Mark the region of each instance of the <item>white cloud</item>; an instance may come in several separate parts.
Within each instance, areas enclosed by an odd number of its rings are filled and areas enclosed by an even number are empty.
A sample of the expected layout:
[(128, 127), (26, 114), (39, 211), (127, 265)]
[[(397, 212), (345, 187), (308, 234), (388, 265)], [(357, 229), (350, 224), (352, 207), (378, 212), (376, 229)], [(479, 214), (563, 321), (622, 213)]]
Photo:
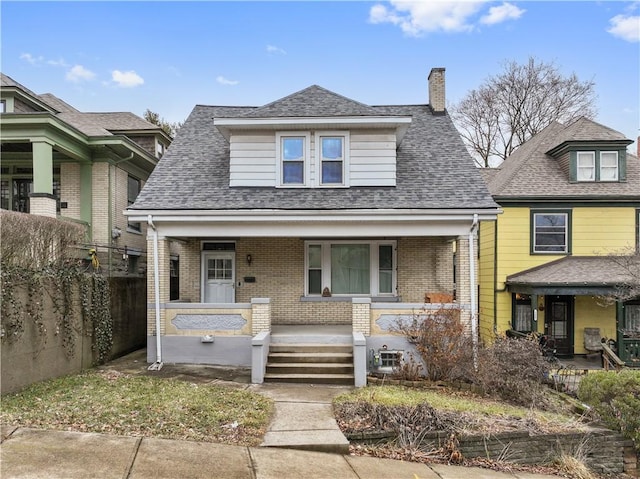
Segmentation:
[(95, 78), (96, 74), (81, 65), (74, 65), (66, 74), (66, 80), (74, 82), (89, 81)]
[(491, 7), (488, 14), (481, 17), (480, 22), (487, 25), (494, 25), (509, 20), (514, 20), (520, 18), (525, 11), (525, 10), (519, 8), (512, 4), (506, 2), (499, 6)]
[(31, 64), (32, 65), (34, 65), (43, 61), (45, 59), (41, 56), (37, 57), (35, 57), (29, 53), (22, 53), (19, 58)]
[(389, 23), (399, 26), (407, 35), (418, 36), (423, 33), (440, 31), (449, 32), (461, 32), (473, 30), (474, 26), (468, 20), (481, 9), (486, 0), (468, 1), (415, 1), (391, 0), (391, 8), (378, 4), (370, 8), (369, 21), (374, 24), (383, 23)]
[(230, 80), (221, 75), (216, 77), (216, 81), (220, 84), (225, 85), (236, 85), (240, 82), (235, 80)]
[(279, 54), (286, 55), (286, 51), (283, 49), (273, 45), (267, 45), (266, 49), (269, 54)]
[(59, 60), (47, 60), (46, 64), (53, 66), (58, 66), (65, 67), (70, 66), (61, 58), (57, 59)]
[(130, 88), (142, 85), (144, 82), (143, 78), (141, 77), (133, 70), (124, 72), (117, 70), (112, 70), (112, 81), (116, 83), (120, 87), (126, 88)]
[(629, 42), (640, 42), (640, 16), (622, 15), (617, 15), (610, 19), (611, 27), (606, 31), (613, 35)]

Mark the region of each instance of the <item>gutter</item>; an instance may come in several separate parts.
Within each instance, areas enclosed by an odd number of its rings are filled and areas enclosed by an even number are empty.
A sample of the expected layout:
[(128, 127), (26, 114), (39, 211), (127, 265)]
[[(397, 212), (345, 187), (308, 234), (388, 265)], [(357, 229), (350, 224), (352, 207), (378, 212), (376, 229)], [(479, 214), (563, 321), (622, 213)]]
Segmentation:
[(478, 219), (478, 213), (474, 214), (472, 225), (469, 232), (469, 263), (470, 295), (470, 303), (471, 325), (472, 339), (473, 357), (474, 369), (478, 369), (478, 324), (476, 291), (476, 266), (474, 246), (474, 242), (477, 232), (479, 220)]
[(159, 282), (159, 267), (158, 244), (158, 234), (155, 224), (154, 226), (152, 215), (148, 215), (147, 221), (153, 233), (154, 252), (153, 256), (154, 268), (154, 279), (155, 301), (155, 321), (156, 343), (156, 362), (152, 364), (147, 369), (158, 371), (163, 367), (162, 356), (161, 336), (160, 327), (160, 305)]

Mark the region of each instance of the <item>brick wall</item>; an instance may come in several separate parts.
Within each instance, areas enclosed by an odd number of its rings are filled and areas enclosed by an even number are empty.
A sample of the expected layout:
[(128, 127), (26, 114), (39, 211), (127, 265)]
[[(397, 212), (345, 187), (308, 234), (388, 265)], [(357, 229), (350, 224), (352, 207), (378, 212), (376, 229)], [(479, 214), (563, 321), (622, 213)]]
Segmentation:
[[(158, 267), (159, 289), (160, 293), (159, 300), (161, 304), (169, 301), (169, 286), (170, 250), (169, 241), (164, 239), (158, 239)], [(154, 246), (154, 239), (149, 237), (147, 247), (150, 260), (147, 275), (147, 289), (148, 293), (147, 297), (149, 306), (148, 313), (147, 332), (149, 336), (155, 335), (156, 325), (155, 298), (155, 271), (153, 258)], [(166, 314), (165, 310), (161, 308), (160, 317), (160, 324), (161, 334), (165, 334), (165, 325), (164, 325)]]
[(67, 208), (61, 210), (60, 215), (79, 220), (81, 219), (80, 206), (80, 186), (81, 182), (80, 175), (80, 164), (68, 162), (60, 164), (60, 178), (61, 182), (60, 189), (60, 202), (67, 202)]
[[(351, 301), (301, 301), (304, 291), (304, 240), (296, 238), (261, 239), (257, 238), (244, 238), (236, 241), (236, 302), (249, 303), (252, 298), (271, 298), (272, 324), (306, 324), (311, 322), (319, 324), (351, 324), (352, 308)], [(422, 303), (426, 292), (453, 293), (453, 262), (452, 245), (446, 238), (432, 237), (428, 238), (399, 238), (398, 243), (398, 286), (402, 301)], [(181, 245), (180, 264), (180, 299), (200, 303), (201, 261), (201, 248), (199, 239), (191, 239)], [(256, 278), (254, 283), (244, 281), (245, 276)], [(250, 265), (245, 258), (249, 253), (253, 259)]]

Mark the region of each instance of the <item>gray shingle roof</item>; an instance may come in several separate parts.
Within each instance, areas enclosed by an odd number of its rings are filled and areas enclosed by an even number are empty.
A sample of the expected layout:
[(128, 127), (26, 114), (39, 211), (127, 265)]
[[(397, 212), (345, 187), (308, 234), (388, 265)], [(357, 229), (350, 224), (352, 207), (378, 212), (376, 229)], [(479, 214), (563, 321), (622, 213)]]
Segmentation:
[[(229, 209), (378, 209), (497, 208), (449, 116), (434, 116), (427, 105), (369, 107), (352, 101), (334, 100), (341, 97), (314, 86), (302, 91), (313, 97), (317, 96), (328, 99), (329, 105), (316, 104), (308, 109), (304, 108), (304, 95), (296, 94), (262, 108), (234, 107), (196, 106), (150, 177), (131, 209), (171, 210), (194, 209), (220, 210)], [(369, 115), (412, 116), (412, 122), (397, 152), (396, 187), (357, 187), (334, 189), (291, 189), (267, 187), (229, 187), (229, 145), (214, 125), (213, 118), (246, 117), (253, 113), (270, 115), (295, 113), (294, 105), (301, 104), (302, 115), (310, 114), (327, 116), (334, 113), (331, 106), (333, 100), (338, 102), (337, 113), (353, 115), (357, 112)]]
[(635, 257), (618, 257), (614, 258), (606, 256), (568, 256), (561, 259), (511, 275), (507, 277), (506, 284), (562, 286), (616, 285), (626, 284), (634, 281), (628, 267), (638, 269), (640, 265), (632, 263)]
[(569, 126), (554, 122), (521, 146), (508, 158), (494, 174), (486, 176), (491, 193), (498, 201), (510, 198), (565, 198), (596, 197), (640, 200), (640, 160), (635, 156), (627, 153), (626, 182), (588, 182), (570, 183), (568, 176), (562, 169), (558, 161), (546, 153), (565, 142), (578, 141), (617, 141), (626, 140), (623, 134), (585, 118), (581, 118)]
[(316, 85), (313, 85), (307, 88), (261, 107), (246, 111), (243, 117), (252, 118), (295, 117), (356, 116), (378, 116), (382, 114), (374, 108), (342, 96)]
[(92, 136), (101, 136), (110, 135), (114, 132), (133, 130), (137, 131), (141, 130), (158, 131), (159, 127), (129, 112), (83, 113), (85, 112), (62, 112), (57, 115), (60, 119), (73, 126), (87, 135)]
[(78, 112), (78, 110), (54, 95), (49, 93), (38, 95), (46, 104), (50, 106), (54, 109), (59, 112)]

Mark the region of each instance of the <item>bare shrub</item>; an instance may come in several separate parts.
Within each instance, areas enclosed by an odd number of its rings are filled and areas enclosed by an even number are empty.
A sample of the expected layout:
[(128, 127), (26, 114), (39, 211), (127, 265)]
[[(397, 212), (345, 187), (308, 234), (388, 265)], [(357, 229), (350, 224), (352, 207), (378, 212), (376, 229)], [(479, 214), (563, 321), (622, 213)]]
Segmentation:
[(433, 381), (444, 380), (469, 379), (470, 372), (473, 371), (473, 353), (471, 336), (466, 326), (461, 321), (459, 307), (442, 307), (436, 310), (429, 310), (425, 308), (412, 316), (411, 320), (407, 321), (399, 320), (394, 327), (394, 331), (403, 334), (415, 347), (426, 367), (426, 376)]
[(544, 406), (545, 379), (549, 376), (549, 363), (545, 361), (537, 342), (532, 340), (508, 338), (497, 338), (492, 345), (480, 351), (479, 363), (475, 381), (485, 393), (495, 395), (516, 404), (528, 406)]
[(51, 266), (62, 265), (76, 254), (76, 247), (83, 241), (85, 232), (82, 226), (77, 224), (52, 218), (1, 210), (0, 215), (1, 226), (0, 230), (1, 260), (3, 266), (11, 266), (33, 270), (39, 270)]

